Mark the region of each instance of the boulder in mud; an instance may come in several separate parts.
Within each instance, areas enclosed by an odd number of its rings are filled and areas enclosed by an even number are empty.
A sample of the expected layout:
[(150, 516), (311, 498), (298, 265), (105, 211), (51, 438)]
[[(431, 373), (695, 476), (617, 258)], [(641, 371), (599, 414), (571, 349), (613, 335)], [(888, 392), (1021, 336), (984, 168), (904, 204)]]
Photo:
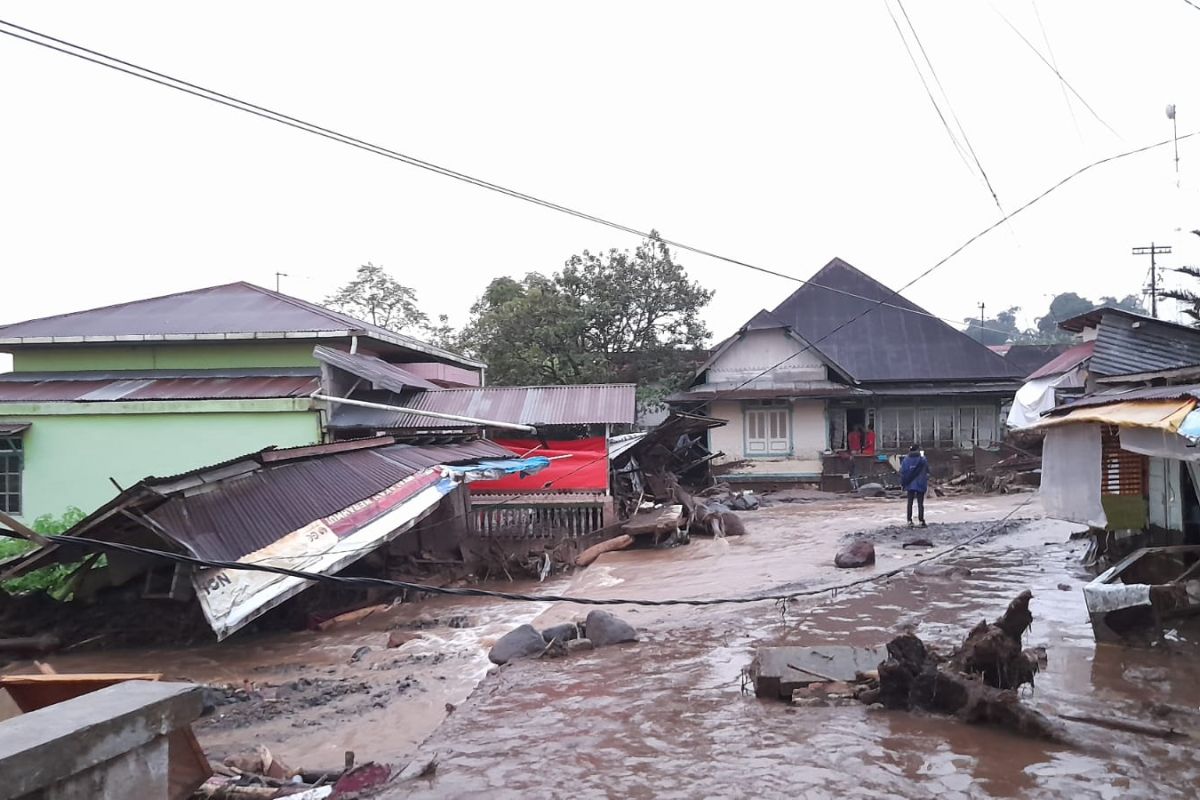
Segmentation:
[(521, 658), (538, 657), (544, 652), (547, 644), (540, 633), (532, 626), (528, 624), (524, 624), (504, 635), (493, 646), (488, 656), (489, 660), (498, 665), (502, 665)]
[(760, 507), (760, 501), (757, 495), (751, 492), (743, 492), (732, 497), (728, 502), (729, 508), (735, 511), (746, 511), (755, 510)]
[(883, 497), (887, 494), (884, 486), (878, 483), (868, 483), (859, 487), (857, 492), (860, 497)]
[(567, 641), (579, 638), (579, 626), (573, 623), (565, 623), (553, 626), (543, 630), (541, 634), (545, 642), (549, 643), (556, 640), (561, 641)]
[(853, 542), (842, 549), (836, 556), (834, 562), (838, 568), (857, 568), (871, 565), (875, 563), (875, 552), (873, 544), (869, 541), (860, 539)]
[(589, 613), (584, 624), (585, 634), (595, 648), (621, 643), (637, 641), (637, 631), (632, 625), (605, 611), (596, 610)]
[(722, 531), (725, 536), (742, 536), (746, 534), (746, 529), (743, 522), (736, 513), (729, 511), (725, 511), (720, 514), (720, 522)]

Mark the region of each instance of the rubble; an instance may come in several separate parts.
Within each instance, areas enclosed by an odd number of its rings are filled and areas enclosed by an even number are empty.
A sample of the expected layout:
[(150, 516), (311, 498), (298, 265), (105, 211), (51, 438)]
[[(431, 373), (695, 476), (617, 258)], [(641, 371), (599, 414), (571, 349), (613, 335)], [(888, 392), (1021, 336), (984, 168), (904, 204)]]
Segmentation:
[(521, 658), (535, 658), (543, 656), (561, 657), (577, 651), (637, 641), (637, 630), (630, 624), (610, 613), (600, 610), (592, 610), (584, 620), (552, 626), (540, 632), (530, 624), (520, 625), (496, 641), (488, 655), (490, 660), (499, 666)]

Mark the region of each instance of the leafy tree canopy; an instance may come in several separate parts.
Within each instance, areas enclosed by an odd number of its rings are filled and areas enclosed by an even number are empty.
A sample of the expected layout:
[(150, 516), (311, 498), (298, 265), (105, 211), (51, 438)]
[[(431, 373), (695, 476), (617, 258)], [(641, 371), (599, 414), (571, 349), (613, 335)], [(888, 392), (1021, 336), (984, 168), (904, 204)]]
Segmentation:
[(326, 306), (393, 331), (400, 332), (413, 328), (426, 326), (429, 317), (417, 307), (415, 291), (399, 283), (381, 267), (369, 262), (359, 267), (354, 278), (325, 300)]
[(472, 308), (472, 318), (460, 339), (461, 347), (489, 364), (489, 380), (497, 384), (568, 384), (629, 381), (665, 391), (675, 387), (695, 366), (690, 356), (704, 348), (710, 333), (699, 315), (713, 293), (691, 280), (655, 232), (632, 251), (612, 249), (602, 253), (585, 251), (568, 259), (561, 271), (549, 276), (533, 271), (520, 280), (505, 276), (492, 281)]

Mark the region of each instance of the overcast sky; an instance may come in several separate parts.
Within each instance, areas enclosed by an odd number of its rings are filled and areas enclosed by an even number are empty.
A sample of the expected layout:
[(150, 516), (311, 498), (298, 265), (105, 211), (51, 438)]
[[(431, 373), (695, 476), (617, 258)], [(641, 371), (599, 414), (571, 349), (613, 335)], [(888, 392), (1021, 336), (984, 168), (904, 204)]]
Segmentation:
[[(896, 288), (996, 219), (1000, 213), (978, 175), (960, 159), (922, 86), (883, 1), (828, 3), (209, 3), (205, 4), (7, 1), (0, 17), (469, 174), (802, 278), (837, 255)], [(491, 277), (557, 269), (572, 252), (636, 245), (632, 237), (383, 159), (1, 35), (0, 321), (8, 322), (244, 279), (272, 288), (280, 270), (283, 291), (318, 302), (366, 260), (381, 264), (416, 291), (425, 311), (460, 322)], [(1007, 211), (1089, 162), (1172, 136), (1165, 104), (1177, 103), (1180, 134), (1200, 129), (1200, 11), (1183, 0), (1107, 2), (908, 0), (906, 8), (958, 118)], [(1030, 325), (1054, 293), (1071, 290), (1092, 298), (1140, 292), (1149, 264), (1129, 249), (1153, 241), (1176, 247), (1162, 264), (1200, 263), (1200, 194), (1200, 143), (1180, 142), (1181, 189), (1169, 146), (1093, 169), (970, 247), (905, 294), (934, 313), (957, 319), (1018, 304)], [(691, 275), (717, 292), (705, 316), (719, 338), (785, 297), (796, 285), (698, 256), (679, 255)], [(999, 8), (1058, 68), (1116, 135), (1087, 110), (1004, 22)]]

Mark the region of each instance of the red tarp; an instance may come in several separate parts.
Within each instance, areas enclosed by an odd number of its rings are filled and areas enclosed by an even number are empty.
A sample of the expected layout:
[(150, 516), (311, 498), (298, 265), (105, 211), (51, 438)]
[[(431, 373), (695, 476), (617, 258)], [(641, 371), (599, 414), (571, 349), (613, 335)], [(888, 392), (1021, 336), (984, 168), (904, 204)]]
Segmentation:
[(607, 443), (604, 437), (564, 441), (548, 441), (549, 448), (544, 447), (535, 439), (495, 439), (495, 443), (511, 451), (521, 458), (539, 456), (551, 458), (567, 454), (571, 457), (552, 460), (550, 466), (533, 475), (522, 477), (516, 474), (492, 481), (475, 481), (470, 484), (472, 492), (525, 493), (552, 491), (606, 491), (608, 487)]

